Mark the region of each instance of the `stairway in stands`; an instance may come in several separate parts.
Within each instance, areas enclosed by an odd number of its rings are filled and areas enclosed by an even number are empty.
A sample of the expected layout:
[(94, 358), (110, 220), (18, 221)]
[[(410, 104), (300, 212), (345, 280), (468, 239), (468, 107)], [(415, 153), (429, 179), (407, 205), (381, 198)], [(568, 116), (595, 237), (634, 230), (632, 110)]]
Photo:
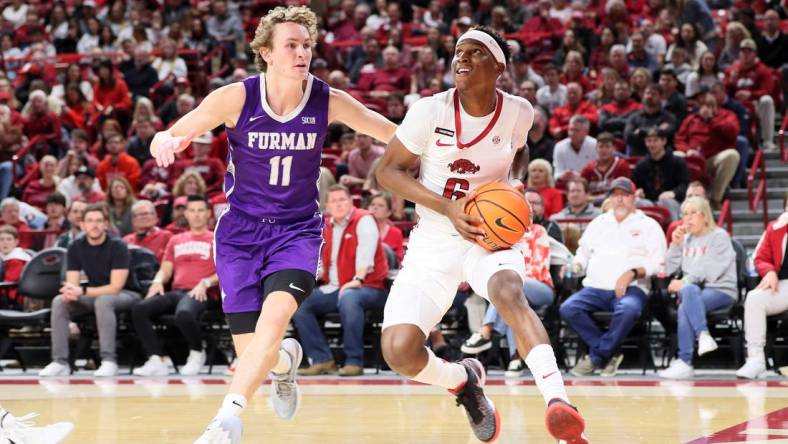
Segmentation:
[[(764, 231), (763, 218), (763, 203), (759, 204), (755, 211), (750, 210), (748, 200), (748, 190), (744, 188), (730, 191), (728, 196), (732, 203), (733, 233), (735, 238), (739, 239), (747, 250), (753, 250)], [(768, 217), (769, 221), (773, 220), (783, 212), (783, 198), (788, 188), (788, 164), (780, 160), (779, 152), (771, 152), (764, 155), (767, 181), (766, 196), (768, 200)]]

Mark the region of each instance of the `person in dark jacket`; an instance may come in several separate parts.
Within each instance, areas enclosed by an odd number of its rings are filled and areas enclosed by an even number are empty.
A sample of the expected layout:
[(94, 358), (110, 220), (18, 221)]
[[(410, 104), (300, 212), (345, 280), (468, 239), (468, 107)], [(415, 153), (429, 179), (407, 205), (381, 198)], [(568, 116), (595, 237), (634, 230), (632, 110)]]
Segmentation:
[(649, 154), (636, 164), (633, 174), (633, 180), (636, 184), (638, 197), (647, 199), (669, 210), (674, 221), (679, 217), (680, 203), (684, 199), (689, 180), (688, 170), (685, 160), (674, 155), (672, 151), (666, 148), (667, 139), (664, 133), (657, 128), (651, 128), (647, 130), (645, 140)]

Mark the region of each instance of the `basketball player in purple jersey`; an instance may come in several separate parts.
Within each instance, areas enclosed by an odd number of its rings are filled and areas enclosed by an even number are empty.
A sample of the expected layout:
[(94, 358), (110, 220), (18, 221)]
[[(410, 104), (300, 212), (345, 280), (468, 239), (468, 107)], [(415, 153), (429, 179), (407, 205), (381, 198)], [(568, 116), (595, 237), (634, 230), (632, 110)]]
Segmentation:
[[(322, 241), (322, 217), (319, 212), (317, 183), (323, 143), (329, 122), (342, 122), (356, 131), (388, 143), (397, 127), (377, 113), (371, 111), (342, 91), (334, 90), (308, 72), (317, 35), (317, 17), (307, 7), (276, 7), (262, 18), (251, 43), (261, 75), (220, 88), (208, 95), (197, 108), (179, 120), (170, 130), (157, 133), (150, 149), (160, 167), (172, 164), (176, 153), (187, 148), (194, 137), (225, 123), (229, 142), (229, 158), (225, 186), (229, 207), (218, 218), (215, 231), (215, 257), (223, 304), (239, 359), (229, 392), (217, 414), (197, 443), (239, 443), (242, 432), (240, 413), (270, 371), (272, 380), (271, 393), (275, 412), (284, 419), (292, 419), (298, 407), (299, 393), (294, 376), (302, 358), (301, 346), (293, 339), (281, 340), (298, 305), (313, 291)], [(366, 269), (357, 270), (358, 279), (363, 280)]]

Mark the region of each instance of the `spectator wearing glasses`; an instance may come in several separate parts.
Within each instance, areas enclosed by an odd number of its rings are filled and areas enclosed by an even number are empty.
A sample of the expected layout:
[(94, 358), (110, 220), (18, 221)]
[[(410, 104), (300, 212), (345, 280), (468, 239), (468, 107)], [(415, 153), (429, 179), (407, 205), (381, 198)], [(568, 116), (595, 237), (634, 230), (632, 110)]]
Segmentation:
[(681, 206), (682, 223), (673, 233), (669, 248), (665, 257), (666, 271), (669, 275), (679, 270), (684, 277), (670, 281), (668, 288), (669, 292), (677, 295), (679, 300), (678, 313), (678, 356), (668, 368), (659, 372), (659, 376), (669, 379), (681, 379), (690, 378), (695, 374), (691, 364), (696, 339), (698, 343), (697, 353), (701, 356), (716, 349), (718, 345), (709, 333), (706, 318), (707, 313), (731, 306), (737, 299), (736, 255), (729, 236), (725, 230), (716, 226), (709, 203), (706, 199), (699, 197), (690, 197)]

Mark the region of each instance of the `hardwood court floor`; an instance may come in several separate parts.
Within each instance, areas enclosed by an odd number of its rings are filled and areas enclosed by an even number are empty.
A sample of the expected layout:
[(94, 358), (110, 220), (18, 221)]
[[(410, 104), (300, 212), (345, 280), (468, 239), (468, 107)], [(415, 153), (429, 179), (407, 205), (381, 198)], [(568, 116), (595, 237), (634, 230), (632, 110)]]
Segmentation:
[[(592, 443), (719, 443), (738, 442), (775, 444), (788, 442), (788, 380), (775, 379), (758, 382), (713, 379), (679, 382), (629, 378), (605, 379), (569, 380), (569, 394), (586, 418), (588, 435)], [(442, 390), (411, 383), (390, 374), (381, 377), (301, 379), (304, 396), (299, 414), (292, 423), (276, 419), (268, 403), (268, 385), (264, 386), (244, 414), (245, 430), (243, 443), (317, 443), (322, 444), (393, 443), (436, 444), (475, 443), (462, 410), (454, 405), (454, 399)], [(31, 411), (39, 412), (38, 423), (65, 420), (75, 422), (76, 430), (66, 443), (192, 443), (215, 412), (225, 393), (227, 379), (219, 377), (147, 379), (122, 378), (100, 381), (85, 377), (45, 381), (23, 376), (0, 376), (0, 403), (18, 416)], [(486, 392), (501, 411), (503, 427), (498, 443), (552, 443), (543, 426), (544, 404), (531, 380), (525, 379), (510, 384), (492, 375)]]

